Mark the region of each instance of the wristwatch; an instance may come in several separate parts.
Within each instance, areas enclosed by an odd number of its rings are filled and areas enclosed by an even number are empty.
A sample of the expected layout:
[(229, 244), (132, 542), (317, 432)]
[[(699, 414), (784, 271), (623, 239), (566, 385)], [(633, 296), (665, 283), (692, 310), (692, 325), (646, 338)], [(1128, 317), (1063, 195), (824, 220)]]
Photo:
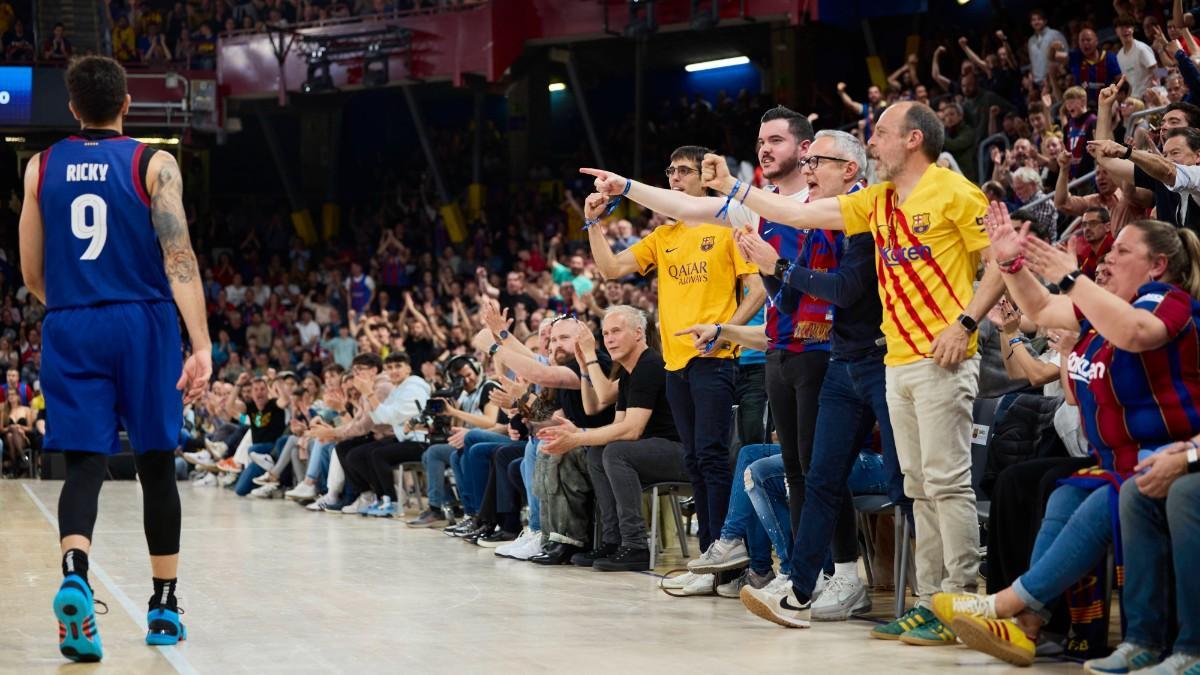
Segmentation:
[(510, 336), (510, 332), (506, 330), (501, 330), (497, 335), (499, 343), (505, 340)]
[(1125, 146), (1126, 148), (1125, 152), (1120, 159), (1130, 160), (1131, 156), (1134, 149), (1132, 146)]
[(1187, 471), (1189, 474), (1194, 473), (1200, 473), (1200, 456), (1198, 456), (1198, 451), (1196, 447), (1189, 448), (1186, 453), (1187, 461)]
[(779, 258), (776, 262), (773, 276), (779, 280), (784, 281), (787, 272), (791, 266), (790, 262), (783, 258)]
[(488, 350), (489, 356), (494, 356), (500, 347), (499, 343), (493, 343)]
[(1077, 269), (1064, 276), (1057, 284), (1061, 293), (1065, 295), (1068, 294), (1075, 284), (1077, 279), (1081, 275), (1082, 271)]
[(976, 331), (978, 327), (978, 322), (967, 314), (963, 313), (958, 316), (957, 321), (968, 333), (972, 333)]

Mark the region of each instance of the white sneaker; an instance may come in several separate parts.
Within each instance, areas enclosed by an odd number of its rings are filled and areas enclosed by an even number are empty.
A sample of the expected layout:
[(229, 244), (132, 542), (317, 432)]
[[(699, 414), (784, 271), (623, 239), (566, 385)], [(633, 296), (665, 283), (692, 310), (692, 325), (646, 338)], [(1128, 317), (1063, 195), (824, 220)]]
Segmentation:
[(810, 627), (811, 602), (799, 606), (789, 584), (772, 589), (769, 585), (761, 589), (756, 589), (749, 585), (743, 586), (740, 592), (740, 598), (744, 606), (755, 615), (784, 627), (795, 628), (806, 628)]
[(221, 473), (217, 480), (219, 485), (222, 487), (227, 487), (234, 484), (237, 481), (239, 474), (235, 473)]
[(331, 493), (327, 493), (304, 507), (308, 510), (318, 512), (330, 510), (331, 507), (339, 503), (340, 497), (336, 496)]
[(771, 594), (776, 594), (786, 588), (788, 592), (790, 592), (791, 586), (790, 578), (784, 574), (779, 574), (767, 584), (767, 586), (761, 589)]
[(280, 487), (278, 483), (269, 483), (249, 492), (251, 496), (262, 499), (274, 499), (280, 492)]
[(211, 452), (206, 449), (195, 452), (186, 452), (182, 453), (182, 457), (190, 464), (199, 465), (208, 464), (212, 463), (213, 459)]
[(317, 497), (315, 484), (301, 483), (300, 484), (284, 493), (285, 499), (296, 501), (303, 501), (315, 499)]
[(269, 473), (265, 473), (252, 479), (253, 483), (260, 486), (269, 484), (270, 483), (277, 483), (277, 480), (273, 480), (274, 477)]
[(714, 588), (716, 577), (712, 574), (696, 574), (690, 571), (681, 575), (661, 580), (659, 585), (660, 589), (671, 591), (672, 595), (694, 596), (703, 595), (712, 595), (716, 592)]
[(249, 456), (251, 462), (260, 467), (266, 472), (270, 472), (275, 467), (275, 459), (270, 454), (264, 453), (250, 453)]
[(543, 553), (543, 534), (539, 531), (531, 531), (527, 540), (521, 547), (516, 548), (510, 553), (510, 557), (516, 560), (527, 561), (534, 557)]
[(716, 590), (717, 595), (726, 598), (739, 598), (741, 588), (748, 585), (757, 588), (764, 588), (776, 578), (774, 571), (770, 569), (766, 575), (759, 575), (747, 567), (740, 576), (724, 584), (720, 584)]
[(356, 500), (342, 509), (342, 513), (350, 515), (366, 513), (368, 509), (375, 505), (377, 501), (377, 497), (371, 490), (360, 494)]
[(212, 457), (217, 458), (224, 457), (224, 456), (228, 450), (228, 445), (224, 442), (217, 442), (206, 440), (205, 443), (206, 449), (210, 452)]
[(844, 621), (849, 619), (851, 615), (869, 611), (871, 607), (871, 599), (864, 584), (857, 576), (839, 575), (834, 574), (819, 594), (811, 603), (811, 615), (813, 621)]
[(516, 540), (496, 547), (494, 555), (498, 557), (526, 560), (528, 557), (517, 557), (517, 555), (523, 553), (525, 549), (529, 548), (531, 540), (536, 541), (540, 550), (541, 533), (526, 529)]
[(734, 540), (718, 539), (710, 544), (709, 548), (698, 558), (688, 563), (688, 569), (692, 572), (699, 574), (710, 574), (745, 567), (749, 564), (749, 556), (744, 542), (740, 539)]
[(211, 473), (205, 473), (198, 477), (193, 481), (193, 485), (201, 487), (215, 487), (218, 483), (217, 476)]
[(1190, 675), (1200, 669), (1200, 656), (1181, 652), (1176, 652), (1156, 666), (1137, 671), (1146, 675)]
[(818, 598), (826, 587), (832, 577), (823, 571), (819, 575), (813, 589), (812, 599)]

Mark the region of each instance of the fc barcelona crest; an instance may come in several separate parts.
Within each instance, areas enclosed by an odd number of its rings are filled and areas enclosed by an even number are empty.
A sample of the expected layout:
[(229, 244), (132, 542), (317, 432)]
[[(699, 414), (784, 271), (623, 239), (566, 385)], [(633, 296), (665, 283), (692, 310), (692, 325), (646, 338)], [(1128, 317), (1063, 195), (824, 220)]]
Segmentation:
[(700, 246), (701, 251), (705, 252), (709, 251), (713, 249), (715, 245), (715, 236), (707, 236), (702, 239)]
[(921, 213), (913, 216), (913, 230), (915, 234), (924, 234), (928, 232), (931, 224), (931, 218), (929, 213)]

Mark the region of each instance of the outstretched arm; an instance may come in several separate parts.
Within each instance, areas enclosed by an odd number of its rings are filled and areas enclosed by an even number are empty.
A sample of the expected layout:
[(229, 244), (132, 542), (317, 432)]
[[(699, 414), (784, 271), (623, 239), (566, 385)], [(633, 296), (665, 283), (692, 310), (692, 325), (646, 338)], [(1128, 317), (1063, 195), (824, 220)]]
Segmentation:
[(203, 394), (212, 373), (211, 342), (206, 321), (206, 305), (196, 257), (192, 248), (182, 198), (182, 178), (175, 158), (167, 152), (157, 152), (149, 163), (147, 187), (151, 198), (151, 218), (162, 250), (165, 269), (176, 304), (184, 321), (193, 353), (185, 364), (177, 388), (185, 392), (185, 403), (195, 400)]
[[(738, 195), (732, 196), (767, 220), (799, 229), (812, 228), (834, 230), (844, 230), (845, 226), (839, 201), (835, 198), (822, 198), (803, 205), (788, 197), (768, 192), (752, 186), (738, 185)], [(719, 155), (707, 154), (702, 162), (702, 173), (705, 187), (729, 195), (737, 183), (729, 173), (725, 159)]]
[[(725, 199), (718, 197), (691, 197), (682, 192), (654, 187), (633, 180), (625, 197), (655, 212), (676, 220), (694, 223), (707, 223), (716, 221), (715, 214), (721, 209)], [(595, 177), (597, 191), (611, 198), (622, 194), (629, 179), (605, 170), (581, 167), (580, 172)]]

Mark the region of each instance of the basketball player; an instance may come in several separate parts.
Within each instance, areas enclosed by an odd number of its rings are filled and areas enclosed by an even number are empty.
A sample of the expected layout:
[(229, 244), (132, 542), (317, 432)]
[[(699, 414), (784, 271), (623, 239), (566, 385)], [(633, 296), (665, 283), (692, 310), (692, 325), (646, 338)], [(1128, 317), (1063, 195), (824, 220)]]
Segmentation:
[[(20, 253), (25, 284), (49, 309), (43, 324), (43, 365), (41, 380), (47, 408), (46, 451), (64, 452), (67, 472), (58, 507), (64, 579), (52, 605), (59, 622), (60, 652), (72, 661), (100, 661), (103, 653), (93, 609), (93, 593), (88, 580), (88, 556), (108, 456), (119, 453), (118, 423), (129, 433), (143, 495), (144, 523), (153, 575), (153, 594), (149, 603), (147, 645), (173, 645), (186, 638), (176, 598), (181, 509), (176, 487), (173, 456), (182, 424), (182, 404), (200, 398), (211, 375), (211, 344), (205, 320), (205, 303), (196, 259), (190, 243), (182, 200), (182, 180), (175, 158), (122, 135), (122, 123), (130, 105), (124, 68), (110, 58), (91, 56), (73, 60), (66, 73), (70, 110), (83, 129), (30, 159), (25, 176), (25, 198), (20, 219)], [(172, 301), (179, 307), (191, 341), (192, 355), (183, 364), (178, 320)]]

